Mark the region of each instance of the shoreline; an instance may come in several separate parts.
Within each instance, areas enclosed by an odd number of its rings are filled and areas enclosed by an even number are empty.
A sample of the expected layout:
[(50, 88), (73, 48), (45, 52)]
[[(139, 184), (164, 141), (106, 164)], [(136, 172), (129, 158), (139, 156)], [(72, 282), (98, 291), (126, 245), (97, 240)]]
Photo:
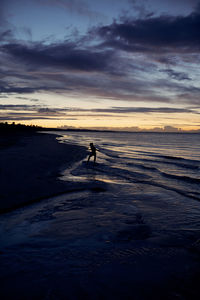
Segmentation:
[[(59, 135), (44, 133), (34, 133), (32, 134), (22, 134), (19, 138), (15, 139), (15, 136), (7, 136), (7, 146), (0, 149), (0, 180), (1, 184), (0, 195), (0, 214), (5, 213), (52, 196), (53, 195), (67, 192), (74, 189), (76, 184), (71, 183), (59, 180), (60, 172), (66, 168), (70, 168), (75, 163), (87, 156), (87, 148), (82, 146), (59, 143), (56, 139)], [(14, 139), (15, 143), (10, 143), (10, 139)]]

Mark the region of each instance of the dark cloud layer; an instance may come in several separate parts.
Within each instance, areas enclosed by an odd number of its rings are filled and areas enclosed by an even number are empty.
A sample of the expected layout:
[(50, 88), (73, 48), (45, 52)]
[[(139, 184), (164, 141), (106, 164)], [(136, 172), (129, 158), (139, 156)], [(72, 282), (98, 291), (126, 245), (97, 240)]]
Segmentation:
[(91, 111), (99, 112), (118, 113), (196, 113), (194, 110), (190, 109), (171, 108), (166, 107), (156, 108), (137, 107), (112, 107), (114, 108), (106, 109), (94, 109)]
[(114, 22), (113, 24), (96, 29), (96, 33), (100, 35), (105, 45), (118, 48), (129, 51), (145, 51), (150, 52), (160, 48), (166, 48), (166, 51), (172, 48), (184, 48), (193, 50), (195, 49), (199, 49), (200, 45), (200, 37), (199, 33), (200, 23), (200, 12), (195, 12), (187, 16), (176, 16), (178, 17), (164, 16), (154, 17), (134, 20), (128, 19), (121, 23)]
[(29, 105), (19, 104), (15, 105), (11, 104), (2, 104), (4, 105), (0, 105), (0, 111), (3, 110), (10, 110), (14, 111), (23, 110), (36, 111), (40, 113), (50, 113), (52, 114), (60, 112), (66, 112), (64, 113), (71, 112), (69, 113), (76, 112), (93, 112), (114, 113), (149, 113), (154, 112), (161, 113), (198, 113), (194, 110), (189, 108), (177, 108), (161, 107), (157, 108), (153, 107), (121, 107), (99, 108), (92, 109), (76, 108), (72, 108), (68, 107), (62, 108), (49, 108), (45, 106), (37, 105)]
[(93, 51), (95, 50), (77, 48), (74, 44), (70, 43), (64, 43), (48, 45), (48, 46), (42, 43), (28, 44), (30, 45), (15, 43), (16, 44), (10, 43), (1, 47), (1, 50), (17, 60), (18, 61), (27, 64), (28, 68), (32, 68), (57, 67), (69, 70), (74, 70), (90, 72), (93, 71), (104, 71), (109, 70), (110, 67), (109, 64), (112, 59), (113, 51), (103, 50), (105, 51)]

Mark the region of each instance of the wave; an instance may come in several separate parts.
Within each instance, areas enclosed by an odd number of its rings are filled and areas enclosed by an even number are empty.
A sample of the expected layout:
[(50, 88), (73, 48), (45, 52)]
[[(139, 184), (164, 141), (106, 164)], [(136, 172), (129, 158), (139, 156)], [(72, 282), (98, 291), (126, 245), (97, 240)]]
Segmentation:
[[(200, 169), (199, 166), (196, 166), (188, 164), (184, 164), (172, 162), (164, 162), (156, 160), (144, 159), (132, 159), (130, 159), (135, 161), (133, 162), (128, 162), (120, 160), (120, 163), (123, 165), (127, 167), (135, 167), (145, 171), (156, 172), (160, 173), (160, 167), (162, 167), (162, 164), (175, 166), (185, 170), (185, 169), (190, 170), (198, 170)], [(112, 159), (106, 159), (107, 161), (112, 163), (116, 161)], [(140, 163), (136, 161), (140, 161), (142, 163)], [(156, 163), (156, 167), (155, 165)]]
[(173, 179), (190, 183), (198, 184), (200, 183), (200, 179), (199, 178), (189, 177), (191, 176), (179, 175), (171, 174), (161, 171), (157, 168), (155, 167), (147, 166), (137, 163), (126, 163), (127, 166), (136, 167), (145, 170), (156, 172), (160, 174), (165, 177), (172, 179)]
[(160, 172), (163, 176), (169, 178), (182, 181), (190, 183), (198, 184), (200, 183), (200, 179), (196, 178), (188, 177), (190, 176), (185, 176), (170, 174), (164, 172)]
[(159, 170), (155, 167), (151, 166), (147, 166), (139, 163), (126, 163), (125, 165), (129, 167), (135, 167), (145, 170), (154, 171), (158, 171), (159, 173)]
[(166, 159), (177, 160), (184, 160), (184, 158), (175, 156), (167, 155), (155, 155), (158, 157)]
[[(136, 182), (146, 180), (151, 178), (151, 176), (139, 172), (135, 172), (121, 168), (109, 166), (103, 163), (96, 163), (94, 166), (92, 161), (88, 163), (84, 162), (75, 169), (71, 171), (71, 174), (75, 176), (87, 176), (91, 174), (96, 175), (100, 175), (102, 174), (110, 178), (122, 179), (130, 182), (134, 181)], [(98, 180), (101, 180), (100, 176)]]
[(142, 182), (145, 184), (149, 184), (153, 186), (160, 187), (166, 190), (175, 192), (185, 197), (191, 198), (191, 199), (195, 200), (200, 201), (200, 193), (196, 192), (193, 192), (185, 190), (179, 189), (179, 188), (167, 185), (165, 185), (161, 183), (150, 181), (152, 182)]
[[(165, 184), (161, 183), (162, 182), (156, 181), (152, 177), (142, 173), (137, 172), (133, 172), (119, 168), (110, 168), (109, 176), (110, 174), (114, 175), (118, 177), (120, 177), (129, 181), (130, 182), (146, 184), (153, 186), (160, 187), (166, 190), (172, 191), (177, 193), (185, 197), (187, 197), (200, 201), (200, 193), (198, 192), (191, 191), (189, 190), (181, 189), (178, 187), (165, 182)], [(158, 170), (159, 173), (164, 176), (167, 177), (181, 181), (195, 184), (199, 184), (200, 183), (200, 179), (184, 176), (174, 175), (162, 172)], [(103, 171), (107, 172), (106, 168), (102, 168), (104, 169)]]
[[(191, 159), (187, 159), (182, 157), (173, 156), (163, 155), (155, 155), (158, 157), (169, 160), (173, 160), (177, 161), (175, 160), (181, 161), (184, 163), (180, 165), (190, 166), (192, 168), (199, 168), (199, 163), (199, 161)], [(166, 163), (173, 163), (175, 162), (171, 162), (169, 161)], [(198, 165), (191, 165), (193, 164), (198, 164)]]
[(99, 151), (105, 155), (112, 158), (120, 158), (120, 155), (116, 154), (117, 153), (111, 150), (107, 149), (106, 150), (101, 148), (102, 147), (98, 147)]
[[(134, 161), (135, 166), (141, 167), (143, 169), (155, 171), (158, 169), (155, 165), (162, 164), (166, 165), (170, 165), (179, 167), (183, 169), (198, 170), (200, 170), (199, 160), (188, 159), (183, 157), (172, 155), (164, 155), (157, 153), (149, 151), (148, 152), (144, 151), (135, 151), (129, 154), (134, 156), (132, 157), (123, 152), (107, 149), (103, 149), (99, 147), (100, 152), (101, 152), (108, 157), (106, 160), (110, 161), (109, 158), (117, 159), (119, 162), (119, 160), (123, 162), (127, 165), (131, 162)], [(140, 166), (138, 162), (140, 162), (144, 163), (144, 165)], [(142, 155), (144, 157), (136, 157)], [(149, 162), (150, 166), (145, 164), (148, 164)]]
[[(143, 158), (135, 158), (137, 159), (131, 158), (125, 158), (130, 160), (140, 161), (144, 163), (148, 163), (159, 164), (159, 165), (163, 164), (168, 165), (172, 165), (186, 169), (196, 170), (200, 170), (199, 163), (198, 161), (186, 160), (190, 162), (190, 163), (185, 163), (186, 159), (183, 158), (180, 160), (184, 162), (182, 163), (183, 162), (170, 161), (166, 161), (153, 159)], [(152, 169), (158, 169), (155, 167), (143, 166), (141, 165), (143, 168)], [(191, 164), (192, 161), (193, 162), (198, 163), (198, 165)], [(134, 166), (134, 164), (139, 166), (139, 164), (137, 163), (133, 163)]]
[[(79, 166), (71, 171), (71, 175), (84, 178), (89, 180), (89, 185), (91, 182), (91, 180), (96, 182), (100, 181), (104, 181), (108, 183), (119, 183), (123, 184), (124, 182), (131, 183), (143, 184), (162, 188), (162, 189), (175, 192), (185, 197), (200, 201), (200, 193), (192, 190), (192, 185), (187, 187), (187, 189), (180, 185), (182, 183), (186, 182), (190, 184), (200, 184), (200, 179), (187, 176), (182, 176), (170, 174), (162, 172), (155, 168), (153, 170), (157, 171), (161, 176), (169, 178), (175, 180), (170, 182), (168, 181), (162, 182), (161, 177), (156, 179), (149, 175), (139, 172), (135, 172), (119, 167), (112, 167), (104, 163), (96, 163), (96, 165), (93, 165), (93, 162), (85, 163), (87, 162), (83, 162)], [(178, 180), (180, 184), (177, 184)]]

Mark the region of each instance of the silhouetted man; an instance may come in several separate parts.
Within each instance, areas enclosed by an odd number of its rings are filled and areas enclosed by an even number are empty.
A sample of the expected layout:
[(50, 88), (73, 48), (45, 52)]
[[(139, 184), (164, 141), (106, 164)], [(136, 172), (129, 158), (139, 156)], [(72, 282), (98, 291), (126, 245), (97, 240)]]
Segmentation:
[(96, 153), (97, 149), (96, 148), (93, 144), (94, 143), (90, 143), (90, 147), (91, 153), (89, 155), (87, 163), (88, 163), (91, 157), (94, 156), (94, 165), (96, 161)]

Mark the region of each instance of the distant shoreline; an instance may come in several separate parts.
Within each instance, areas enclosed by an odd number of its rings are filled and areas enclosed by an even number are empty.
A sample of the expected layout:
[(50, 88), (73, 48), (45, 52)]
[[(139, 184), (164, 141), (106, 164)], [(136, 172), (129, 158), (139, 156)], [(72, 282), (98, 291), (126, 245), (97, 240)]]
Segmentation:
[(160, 131), (126, 131), (120, 130), (122, 131), (114, 130), (106, 130), (88, 129), (69, 129), (51, 128), (44, 128), (40, 131), (56, 131), (63, 132), (67, 131), (72, 132), (101, 132), (118, 133), (134, 133), (141, 134), (139, 133), (161, 134), (200, 134), (200, 132), (196, 131), (198, 132), (180, 131), (168, 132), (162, 131), (158, 132)]
[[(130, 130), (131, 126), (130, 128), (124, 127), (127, 129), (126, 130), (122, 128), (120, 129), (116, 127), (112, 130), (113, 129), (107, 129), (103, 127), (97, 128), (63, 128), (62, 126), (58, 128), (46, 127), (42, 127), (35, 125), (27, 125), (13, 122), (13, 123), (4, 122), (0, 122), (0, 136), (2, 135), (16, 133), (14, 134), (28, 133), (32, 133), (44, 131), (44, 132), (53, 131), (57, 131), (64, 132), (62, 131), (77, 132), (105, 132), (116, 133), (114, 132), (123, 133), (148, 133), (155, 134), (153, 133), (160, 134), (192, 134), (200, 134), (200, 130), (192, 130), (190, 131), (179, 129), (175, 127), (171, 126), (167, 126), (168, 130), (165, 129), (167, 128), (153, 128), (156, 130), (143, 130), (138, 128), (138, 130)], [(168, 129), (171, 128), (171, 130)]]
[(50, 197), (53, 195), (73, 190), (74, 185), (65, 182), (58, 179), (61, 171), (68, 167), (71, 167), (74, 163), (83, 159), (87, 154), (87, 148), (82, 146), (59, 143), (56, 139), (57, 135), (45, 133), (25, 133), (18, 136), (12, 135), (4, 136), (4, 145), (0, 149), (0, 180), (1, 184), (0, 195), (0, 213), (4, 213), (23, 206), (40, 200), (41, 199)]

